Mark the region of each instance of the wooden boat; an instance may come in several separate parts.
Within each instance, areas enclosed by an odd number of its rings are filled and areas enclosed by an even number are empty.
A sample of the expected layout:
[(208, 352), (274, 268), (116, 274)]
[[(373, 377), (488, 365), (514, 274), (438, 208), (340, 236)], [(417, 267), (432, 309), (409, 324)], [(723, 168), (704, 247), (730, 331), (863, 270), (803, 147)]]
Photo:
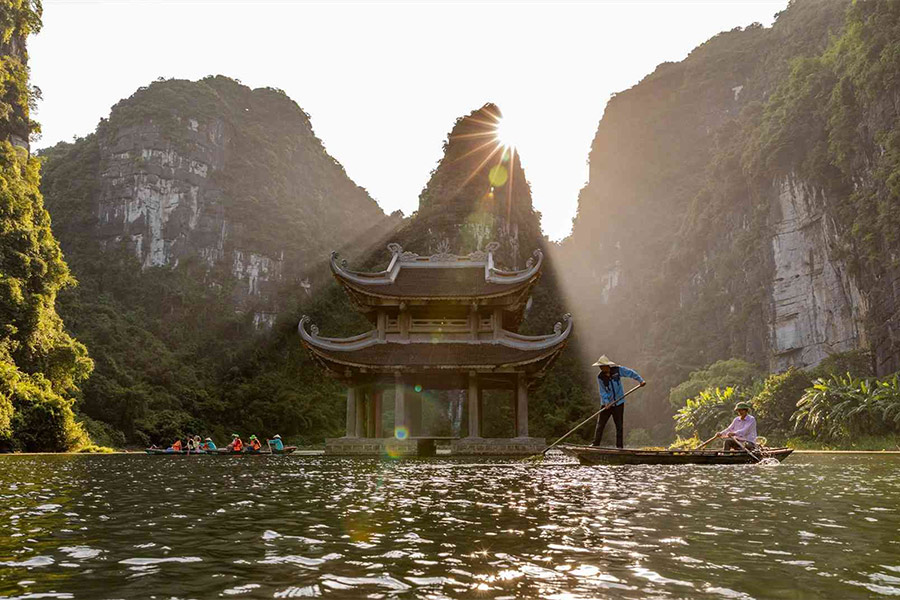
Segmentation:
[(603, 464), (610, 465), (630, 465), (643, 464), (666, 465), (689, 464), (711, 464), (726, 465), (754, 463), (761, 459), (774, 458), (781, 462), (794, 451), (789, 448), (765, 448), (755, 453), (756, 458), (743, 451), (703, 450), (656, 450), (624, 449), (564, 444), (558, 448), (567, 455), (577, 458), (582, 464), (589, 465)]
[(178, 451), (169, 451), (165, 449), (153, 448), (149, 448), (144, 451), (149, 455), (166, 455), (171, 456), (184, 455), (207, 456), (246, 456), (291, 454), (298, 449), (296, 446), (285, 446), (281, 451), (244, 451), (236, 452), (225, 449), (219, 449), (215, 451), (209, 452), (202, 451), (198, 452), (189, 452), (184, 450)]

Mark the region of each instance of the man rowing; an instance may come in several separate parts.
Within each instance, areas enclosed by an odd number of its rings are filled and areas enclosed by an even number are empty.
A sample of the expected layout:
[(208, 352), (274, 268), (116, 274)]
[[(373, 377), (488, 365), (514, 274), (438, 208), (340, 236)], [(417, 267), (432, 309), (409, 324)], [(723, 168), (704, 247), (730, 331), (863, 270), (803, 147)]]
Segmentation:
[(743, 450), (741, 443), (747, 450), (754, 450), (756, 447), (757, 435), (757, 426), (755, 418), (749, 414), (750, 408), (749, 403), (741, 401), (735, 405), (735, 411), (738, 415), (727, 428), (717, 433), (717, 437), (721, 438), (725, 438), (723, 449), (726, 451), (733, 450)]
[(599, 367), (598, 382), (601, 403), (604, 409), (598, 417), (592, 446), (599, 446), (605, 428), (611, 415), (616, 429), (616, 448), (624, 448), (624, 410), (625, 394), (621, 381), (621, 377), (627, 377), (638, 381), (641, 387), (647, 384), (638, 373), (626, 367), (618, 365), (609, 359), (606, 355), (602, 355), (592, 366)]

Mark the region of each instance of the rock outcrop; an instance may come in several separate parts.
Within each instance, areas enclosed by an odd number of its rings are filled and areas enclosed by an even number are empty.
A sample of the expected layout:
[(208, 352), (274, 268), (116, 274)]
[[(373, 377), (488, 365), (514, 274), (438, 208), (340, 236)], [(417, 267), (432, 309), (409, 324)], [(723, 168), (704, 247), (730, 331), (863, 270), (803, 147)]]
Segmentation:
[(837, 230), (832, 218), (826, 214), (822, 192), (806, 186), (792, 178), (785, 178), (780, 182), (773, 206), (772, 233), (772, 250), (774, 262), (774, 277), (770, 285), (772, 292), (771, 337), (772, 368), (780, 372), (791, 366), (806, 367), (815, 365), (832, 354), (867, 347), (864, 325), (868, 306), (855, 280), (849, 273), (845, 261), (835, 256), (834, 247), (839, 243)]
[[(253, 312), (256, 324), (270, 326), (281, 308), (276, 298), (281, 287), (309, 280), (336, 246), (368, 246), (399, 224), (399, 216), (387, 217), (365, 191), (350, 181), (339, 164), (327, 154), (313, 132), (307, 115), (280, 91), (269, 89), (252, 90), (222, 76), (193, 82), (171, 80), (157, 82), (116, 105), (96, 133), (72, 145), (63, 145), (48, 151), (48, 202), (51, 206), (74, 205), (78, 218), (69, 222), (61, 210), (58, 225), (64, 246), (76, 237), (93, 239), (97, 249), (129, 248), (142, 268), (173, 267), (192, 261), (206, 265), (211, 283), (230, 287), (236, 310)], [(68, 196), (54, 174), (65, 170), (66, 161), (82, 160), (86, 153), (90, 159), (77, 167), (81, 178), (95, 178), (95, 185), (78, 199)], [(90, 244), (73, 245), (73, 252), (91, 251)], [(79, 152), (82, 146), (95, 146), (95, 152)]]

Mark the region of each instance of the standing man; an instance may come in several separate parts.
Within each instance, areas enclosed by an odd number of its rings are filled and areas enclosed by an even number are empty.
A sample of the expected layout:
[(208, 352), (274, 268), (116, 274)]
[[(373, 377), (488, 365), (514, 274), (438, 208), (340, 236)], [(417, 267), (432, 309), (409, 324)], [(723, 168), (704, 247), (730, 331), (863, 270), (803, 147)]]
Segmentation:
[(637, 380), (641, 387), (647, 384), (637, 372), (622, 366), (618, 365), (610, 360), (606, 355), (602, 355), (592, 366), (599, 367), (598, 382), (601, 402), (605, 410), (599, 414), (592, 446), (599, 446), (606, 425), (611, 415), (616, 429), (616, 448), (624, 448), (624, 392), (621, 380), (622, 376)]

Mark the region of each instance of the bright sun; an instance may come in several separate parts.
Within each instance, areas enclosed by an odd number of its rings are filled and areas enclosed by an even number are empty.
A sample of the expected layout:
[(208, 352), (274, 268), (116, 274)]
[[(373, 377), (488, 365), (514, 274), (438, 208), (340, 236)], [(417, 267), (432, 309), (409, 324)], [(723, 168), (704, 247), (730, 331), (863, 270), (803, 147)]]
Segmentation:
[(496, 129), (496, 137), (499, 143), (505, 148), (514, 148), (521, 140), (520, 132), (516, 127), (515, 121), (504, 117), (497, 122)]

